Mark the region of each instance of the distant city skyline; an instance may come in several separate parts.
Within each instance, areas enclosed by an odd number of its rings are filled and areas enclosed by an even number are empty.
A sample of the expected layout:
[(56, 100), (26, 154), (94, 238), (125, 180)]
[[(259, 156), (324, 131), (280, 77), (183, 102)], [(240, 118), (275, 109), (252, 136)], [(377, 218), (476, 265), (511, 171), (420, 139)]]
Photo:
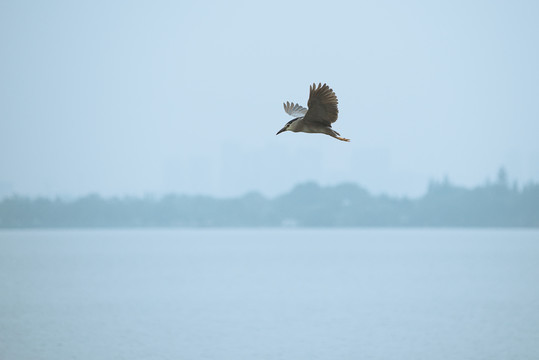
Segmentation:
[[(539, 180), (539, 46), (539, 2), (529, 1), (501, 2), (478, 1), (433, 2), (432, 1), (345, 2), (281, 1), (268, 3), (171, 1), (125, 2), (3, 1), (0, 5), (0, 187), (0, 197), (10, 194), (77, 196), (95, 192), (105, 196), (180, 193), (227, 197), (257, 191), (268, 196), (279, 195), (308, 180), (328, 186), (353, 181), (374, 193), (415, 196), (425, 193), (430, 180), (448, 177), (455, 184), (471, 187), (495, 178), (500, 166), (506, 169), (510, 180), (521, 184)], [(323, 135), (291, 134), (274, 135), (289, 118), (284, 112), (281, 103), (292, 100), (306, 107), (309, 85), (314, 82), (329, 83), (339, 99), (340, 115), (334, 128), (351, 139), (349, 145)]]

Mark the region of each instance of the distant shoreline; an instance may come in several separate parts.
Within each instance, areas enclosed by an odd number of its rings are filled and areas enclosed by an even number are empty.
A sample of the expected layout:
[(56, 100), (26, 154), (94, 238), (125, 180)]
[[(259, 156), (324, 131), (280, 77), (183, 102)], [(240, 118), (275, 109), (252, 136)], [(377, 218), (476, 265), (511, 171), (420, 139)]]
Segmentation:
[(447, 228), (539, 228), (539, 184), (531, 183), (520, 188), (510, 187), (503, 177), (494, 183), (489, 183), (473, 188), (458, 187), (448, 182), (432, 182), (424, 196), (413, 199), (383, 195), (373, 195), (358, 185), (350, 183), (327, 187), (322, 187), (315, 183), (300, 184), (286, 194), (270, 199), (256, 193), (250, 193), (241, 197), (223, 199), (206, 196), (193, 196), (170, 194), (158, 198), (120, 197), (104, 198), (98, 195), (90, 195), (71, 200), (14, 196), (0, 200), (0, 229), (75, 229), (184, 228), (188, 229), (209, 228)]

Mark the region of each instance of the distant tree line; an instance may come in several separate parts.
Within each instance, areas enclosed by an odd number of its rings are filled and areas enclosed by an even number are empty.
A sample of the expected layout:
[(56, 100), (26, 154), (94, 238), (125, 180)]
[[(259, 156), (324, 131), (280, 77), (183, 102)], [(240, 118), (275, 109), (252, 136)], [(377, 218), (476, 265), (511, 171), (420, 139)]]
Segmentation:
[(266, 227), (289, 226), (316, 227), (539, 227), (539, 184), (531, 183), (520, 188), (508, 184), (505, 172), (500, 171), (497, 181), (470, 189), (453, 185), (449, 181), (431, 182), (425, 195), (414, 199), (372, 194), (355, 184), (322, 187), (314, 183), (300, 184), (284, 195), (269, 199), (257, 193), (251, 193), (238, 198), (222, 199), (205, 196), (168, 195), (158, 198), (144, 197), (103, 198), (97, 195), (90, 195), (73, 200), (11, 196), (0, 201), (0, 228), (50, 228), (135, 227)]

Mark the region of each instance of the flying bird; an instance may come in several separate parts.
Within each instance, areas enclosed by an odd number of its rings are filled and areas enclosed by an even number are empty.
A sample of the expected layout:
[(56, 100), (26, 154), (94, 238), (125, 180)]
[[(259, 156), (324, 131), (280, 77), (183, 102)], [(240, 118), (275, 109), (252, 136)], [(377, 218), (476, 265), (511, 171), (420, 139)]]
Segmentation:
[(308, 110), (298, 104), (287, 102), (283, 104), (286, 113), (295, 118), (287, 123), (282, 129), (278, 131), (276, 135), (286, 131), (312, 133), (320, 133), (329, 135), (339, 140), (348, 142), (351, 140), (341, 137), (339, 133), (332, 129), (331, 124), (337, 120), (338, 116), (338, 100), (333, 90), (328, 85), (319, 83), (317, 87), (316, 84), (310, 85), (310, 94), (308, 102)]

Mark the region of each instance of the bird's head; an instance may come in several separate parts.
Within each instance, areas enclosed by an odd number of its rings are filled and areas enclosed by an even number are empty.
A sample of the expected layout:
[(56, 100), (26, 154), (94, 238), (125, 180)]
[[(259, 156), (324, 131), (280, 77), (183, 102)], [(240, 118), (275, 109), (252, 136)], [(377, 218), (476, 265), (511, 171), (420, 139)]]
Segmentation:
[(294, 127), (296, 121), (300, 119), (301, 118), (297, 118), (295, 119), (294, 119), (285, 124), (285, 125), (282, 129), (278, 131), (276, 135), (277, 135), (283, 132), (288, 131), (293, 131)]

